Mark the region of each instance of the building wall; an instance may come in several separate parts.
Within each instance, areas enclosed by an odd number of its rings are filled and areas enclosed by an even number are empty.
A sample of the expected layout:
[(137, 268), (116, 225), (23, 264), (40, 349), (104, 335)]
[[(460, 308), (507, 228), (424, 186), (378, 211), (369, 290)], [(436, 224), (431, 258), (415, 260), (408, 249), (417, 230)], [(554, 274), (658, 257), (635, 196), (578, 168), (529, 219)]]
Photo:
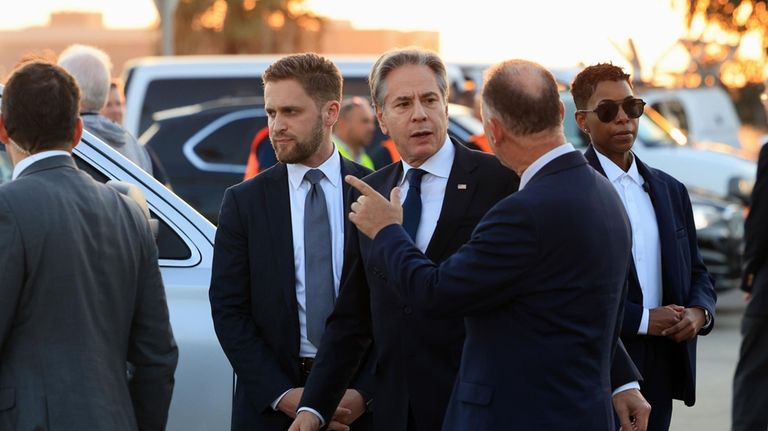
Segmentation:
[[(152, 28), (142, 29), (108, 29), (104, 27), (101, 14), (97, 13), (67, 12), (52, 13), (49, 25), (15, 30), (0, 31), (0, 81), (4, 81), (8, 74), (22, 57), (29, 55), (43, 56), (54, 61), (59, 53), (69, 45), (76, 43), (96, 46), (109, 54), (113, 63), (112, 76), (120, 76), (125, 62), (136, 57), (159, 55), (161, 38), (160, 31)], [(377, 55), (389, 49), (414, 45), (439, 51), (439, 34), (435, 32), (404, 32), (388, 30), (357, 30), (347, 21), (329, 21), (324, 25), (323, 34), (318, 44), (316, 40), (306, 46), (318, 46), (317, 50), (322, 53), (333, 54), (368, 55)]]
[(71, 44), (78, 43), (96, 46), (109, 54), (113, 63), (112, 75), (119, 76), (125, 62), (131, 58), (159, 54), (160, 34), (158, 29), (135, 29), (117, 30), (104, 28), (100, 13), (71, 13), (61, 12), (52, 14), (49, 26), (33, 27), (17, 30), (0, 31), (0, 80), (4, 81), (10, 71), (21, 58), (28, 55), (41, 55), (52, 60), (64, 49)]

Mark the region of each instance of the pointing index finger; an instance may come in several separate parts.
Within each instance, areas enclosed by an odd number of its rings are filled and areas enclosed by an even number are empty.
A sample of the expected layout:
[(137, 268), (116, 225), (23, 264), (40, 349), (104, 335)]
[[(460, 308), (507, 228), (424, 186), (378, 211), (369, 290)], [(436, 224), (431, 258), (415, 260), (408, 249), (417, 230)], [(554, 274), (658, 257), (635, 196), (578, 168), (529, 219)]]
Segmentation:
[(360, 179), (352, 175), (348, 175), (345, 177), (345, 181), (357, 190), (364, 196), (375, 196), (377, 193), (373, 188)]

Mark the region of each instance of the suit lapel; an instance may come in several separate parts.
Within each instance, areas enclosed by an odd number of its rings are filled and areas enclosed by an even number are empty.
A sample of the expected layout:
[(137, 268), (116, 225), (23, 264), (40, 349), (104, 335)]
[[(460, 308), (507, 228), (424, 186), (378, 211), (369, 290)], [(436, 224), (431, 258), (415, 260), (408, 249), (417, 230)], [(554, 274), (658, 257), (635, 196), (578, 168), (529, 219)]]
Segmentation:
[(660, 179), (645, 165), (639, 159), (635, 158), (638, 166), (638, 171), (648, 185), (648, 191), (653, 206), (657, 221), (661, 251), (662, 281), (662, 291), (664, 296), (663, 303), (679, 303), (678, 298), (670, 298), (666, 296), (672, 291), (676, 289), (667, 288), (674, 285), (675, 275), (671, 273), (672, 269), (676, 268), (675, 261), (676, 251), (675, 222), (672, 213), (671, 197), (664, 182)]
[(426, 251), (426, 256), (433, 260), (441, 255), (445, 248), (449, 243), (455, 231), (469, 207), (477, 188), (476, 176), (471, 175), (478, 165), (471, 156), (471, 152), (462, 145), (452, 141), (455, 149), (454, 160), (447, 183), (440, 215), (436, 227)]
[[(638, 278), (634, 260), (634, 259), (630, 259), (629, 281), (629, 287), (627, 295), (627, 299), (631, 302), (642, 304), (643, 302), (643, 295)], [(595, 152), (596, 151), (592, 145), (589, 145), (584, 155), (587, 160), (588, 164), (604, 177), (608, 177), (607, 176)]]
[(298, 313), (295, 286), (296, 286), (290, 201), (287, 169), (284, 163), (278, 163), (275, 167), (276, 172), (265, 185), (265, 204), (269, 226), (264, 228), (269, 231), (271, 243), (274, 248), (276, 267), (276, 282), (282, 287), (286, 304), (292, 312)]
[(354, 228), (354, 225), (349, 221), (348, 214), (351, 203), (349, 200), (350, 198), (350, 191), (351, 187), (344, 179), (346, 175), (351, 175), (360, 178), (368, 172), (360, 169), (352, 162), (340, 155), (341, 161), (341, 169), (342, 191), (343, 195), (342, 198), (343, 206), (342, 211), (344, 219), (344, 243), (345, 251), (344, 255), (346, 255), (346, 251), (347, 243), (346, 238), (349, 238), (350, 230)]

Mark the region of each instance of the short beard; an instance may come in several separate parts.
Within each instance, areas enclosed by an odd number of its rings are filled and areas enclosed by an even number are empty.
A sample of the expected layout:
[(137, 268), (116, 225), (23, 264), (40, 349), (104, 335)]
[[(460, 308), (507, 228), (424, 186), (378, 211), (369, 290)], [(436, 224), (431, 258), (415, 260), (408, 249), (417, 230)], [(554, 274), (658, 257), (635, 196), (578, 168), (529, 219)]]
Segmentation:
[(296, 141), (294, 146), (286, 151), (280, 152), (276, 146), (273, 146), (277, 160), (283, 163), (290, 164), (301, 163), (308, 159), (315, 154), (322, 143), (324, 138), (324, 134), (322, 124), (322, 116), (318, 116), (314, 127), (306, 140)]

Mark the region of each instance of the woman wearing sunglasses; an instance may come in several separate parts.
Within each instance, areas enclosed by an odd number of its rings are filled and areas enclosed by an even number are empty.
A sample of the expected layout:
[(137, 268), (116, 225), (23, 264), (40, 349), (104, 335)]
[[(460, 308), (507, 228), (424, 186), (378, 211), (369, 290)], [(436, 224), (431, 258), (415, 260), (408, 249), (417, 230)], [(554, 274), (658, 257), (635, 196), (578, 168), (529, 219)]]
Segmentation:
[(716, 300), (712, 279), (703, 263), (698, 248), (690, 201), (685, 187), (671, 176), (644, 164), (631, 151), (645, 103), (634, 95), (629, 76), (619, 67), (609, 64), (597, 64), (586, 68), (575, 77), (571, 90), (577, 109), (575, 116), (578, 126), (592, 139), (585, 156), (592, 166), (609, 179), (624, 203), (632, 228), (632, 254), (621, 336), (623, 343), (642, 375), (641, 392), (652, 406), (648, 431), (669, 430), (673, 398), (683, 400), (688, 407), (695, 403), (695, 356), (697, 335), (706, 335), (712, 328)]

